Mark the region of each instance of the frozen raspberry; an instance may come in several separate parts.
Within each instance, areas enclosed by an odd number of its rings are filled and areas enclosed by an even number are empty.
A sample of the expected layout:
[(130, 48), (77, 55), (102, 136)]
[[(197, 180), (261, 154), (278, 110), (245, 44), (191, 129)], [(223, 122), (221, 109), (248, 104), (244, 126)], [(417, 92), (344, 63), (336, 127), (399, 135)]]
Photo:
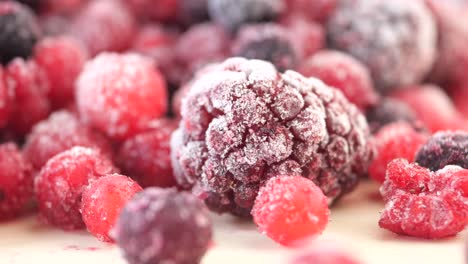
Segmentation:
[(48, 119), (41, 122), (34, 126), (25, 143), (23, 151), (28, 160), (31, 161), (35, 169), (39, 171), (48, 160), (57, 154), (76, 146), (80, 146), (98, 149), (104, 154), (110, 157), (112, 156), (112, 148), (108, 140), (85, 125), (81, 124), (75, 115), (67, 111), (59, 111), (50, 115)]
[(306, 58), (314, 54), (325, 46), (325, 34), (323, 26), (319, 24), (307, 20), (301, 17), (294, 16), (290, 17), (287, 17), (282, 20), (282, 24), (284, 24), (292, 37), (290, 38), (293, 43), (300, 54), (298, 58)]
[(114, 226), (121, 211), (125, 205), (136, 193), (141, 191), (142, 189), (136, 182), (125, 176), (117, 174), (113, 174), (104, 176), (91, 183), (83, 192), (81, 210), (83, 220), (89, 232), (102, 241), (111, 242), (112, 240), (109, 235), (109, 233)]
[(126, 9), (125, 5), (121, 1), (107, 0), (94, 0), (89, 2), (73, 21), (70, 30), (71, 34), (82, 41), (88, 49), (91, 55), (95, 55), (103, 51), (123, 51), (130, 47), (132, 39), (135, 34), (135, 21), (130, 11)]
[(208, 0), (178, 0), (178, 20), (184, 25), (188, 26), (209, 20), (208, 7)]
[(377, 154), (369, 167), (369, 176), (377, 182), (384, 182), (387, 165), (388, 163), (397, 158), (402, 158), (413, 162), (416, 153), (427, 140), (428, 136), (424, 133), (417, 132), (411, 125), (405, 122), (395, 122), (385, 126), (377, 132), (374, 139), (377, 150)]
[(468, 222), (467, 181), (468, 171), (458, 166), (448, 166), (436, 172), (432, 172), (415, 164), (409, 164), (405, 159), (398, 159), (391, 162), (388, 166), (386, 179), (380, 191), (387, 205), (382, 213), (379, 223), (380, 227), (399, 234), (424, 238), (435, 239), (452, 236), (463, 230)]
[(58, 154), (50, 159), (35, 178), (35, 191), (39, 206), (41, 216), (43, 220), (50, 224), (61, 228), (65, 230), (82, 229), (84, 225), (80, 211), (82, 194), (87, 185), (102, 176), (116, 172), (117, 170), (109, 159), (104, 156), (98, 151), (93, 149), (77, 146)]
[(1, 128), (5, 127), (10, 117), (11, 112), (13, 107), (14, 93), (14, 91), (10, 84), (8, 85), (6, 76), (4, 68), (0, 65), (0, 128)]
[(201, 201), (193, 195), (184, 192), (179, 193), (174, 189), (161, 189), (152, 187), (139, 193), (124, 207), (114, 230), (116, 243), (122, 248), (126, 259), (131, 263), (136, 264), (169, 263), (180, 264), (190, 264), (199, 263), (208, 248), (213, 233), (208, 211)]
[(334, 246), (325, 244), (325, 246), (322, 241), (319, 243), (314, 243), (307, 251), (296, 257), (289, 264), (360, 264), (360, 262), (343, 250)]
[(233, 54), (236, 56), (243, 57), (249, 59), (258, 59), (268, 61), (275, 65), (279, 71), (284, 71), (290, 69), (295, 69), (297, 63), (299, 59), (299, 54), (290, 38), (286, 29), (279, 25), (271, 23), (266, 24), (248, 25), (241, 28), (233, 45)]
[(235, 31), (245, 24), (252, 23), (273, 21), (275, 19), (285, 10), (285, 4), (283, 0), (208, 0), (208, 7), (209, 13), (212, 19), (230, 31)]
[(144, 187), (156, 186), (161, 187), (171, 187), (177, 185), (172, 171), (170, 156), (170, 139), (172, 132), (177, 128), (177, 122), (170, 120), (162, 119), (152, 123), (149, 131), (138, 134), (124, 141), (120, 149), (118, 157), (120, 166), (125, 174), (130, 176)]
[(379, 97), (374, 88), (368, 69), (358, 61), (352, 57), (344, 53), (337, 51), (325, 50), (317, 53), (308, 59), (300, 66), (299, 70), (305, 77), (314, 77), (320, 79), (328, 85), (337, 88), (342, 91), (348, 100), (356, 105), (359, 109), (364, 110), (368, 107), (376, 104), (379, 98)]
[(33, 183), (32, 168), (31, 164), (27, 162), (16, 145), (13, 143), (5, 143), (0, 145), (0, 221), (13, 218), (19, 215), (23, 210), (26, 203), (32, 199), (33, 195)]
[(0, 4), (0, 63), (5, 64), (17, 57), (27, 58), (32, 54), (32, 50), (39, 37), (40, 32), (37, 20), (33, 12), (26, 6), (13, 1), (2, 1)]
[(418, 117), (430, 131), (435, 132), (442, 130), (451, 130), (464, 129), (467, 127), (463, 120), (463, 116), (458, 112), (453, 103), (445, 92), (439, 87), (432, 85), (418, 85), (401, 90), (391, 95), (394, 97), (404, 102), (413, 109)]
[(230, 39), (226, 32), (221, 27), (211, 23), (204, 23), (192, 27), (179, 38), (176, 46), (175, 47), (175, 54), (177, 62), (179, 63), (184, 70), (184, 76), (181, 77), (180, 83), (183, 83), (189, 80), (196, 70), (210, 63), (222, 61), (228, 56), (230, 47)]
[(86, 64), (84, 69), (77, 81), (76, 96), (78, 109), (81, 117), (87, 123), (115, 139), (123, 139), (137, 133), (148, 126), (150, 121), (161, 116), (166, 112), (167, 104), (166, 86), (162, 75), (154, 68), (152, 63), (140, 56), (131, 54), (123, 55), (111, 53), (103, 53)]
[(416, 128), (422, 128), (423, 124), (418, 120), (415, 113), (408, 105), (403, 102), (399, 100), (387, 97), (382, 99), (378, 104), (369, 109), (366, 113), (366, 117), (370, 128), (373, 134), (377, 132), (383, 127), (388, 124), (400, 121), (406, 122), (413, 125)]
[(337, 5), (338, 0), (286, 0), (287, 7), (288, 13), (292, 13), (295, 16), (301, 15), (305, 16), (309, 19), (320, 22), (326, 22), (335, 9)]
[(195, 184), (202, 190), (200, 194), (211, 208), (223, 212), (245, 212), (249, 213), (261, 183), (275, 175), (301, 175), (314, 181), (333, 202), (336, 198), (353, 190), (361, 174), (365, 174), (372, 152), (368, 142), (369, 132), (365, 119), (357, 108), (348, 102), (340, 92), (327, 86), (317, 79), (308, 79), (291, 70), (281, 75), (270, 62), (232, 58), (217, 66), (195, 80), (182, 105), (182, 118), (179, 132), (174, 133), (171, 140), (174, 173), (179, 183), (187, 188)]
[(64, 106), (74, 100), (74, 84), (77, 77), (81, 71), (87, 59), (87, 55), (86, 52), (80, 43), (71, 38), (65, 37), (58, 37), (54, 38), (46, 38), (40, 41), (36, 46), (34, 52), (34, 59), (39, 66), (43, 69), (48, 79), (50, 87), (48, 96), (52, 104), (57, 108)]
[(437, 23), (438, 29), (438, 55), (432, 71), (429, 77), (431, 81), (442, 83), (453, 81), (468, 81), (466, 74), (466, 70), (468, 67), (468, 52), (465, 45), (468, 41), (468, 19), (465, 14), (468, 7), (460, 5), (460, 1), (451, 1), (425, 0), (433, 13)]
[(424, 167), (431, 169), (433, 172), (443, 168), (448, 165), (457, 165), (466, 169), (468, 169), (468, 133), (459, 131), (461, 132), (440, 132), (433, 135), (422, 147), (418, 152), (415, 159), (418, 164)]
[(25, 61), (22, 59), (18, 58), (11, 61), (6, 69), (8, 88), (13, 90), (15, 94), (11, 116), (8, 127), (14, 134), (23, 135), (27, 134), (36, 123), (46, 118), (50, 112), (50, 104), (47, 98), (47, 94), (49, 90), (49, 85), (44, 71), (33, 61)]
[[(161, 22), (170, 22), (175, 20), (177, 14), (178, 8), (178, 4), (179, 0), (126, 0), (125, 1), (135, 13), (138, 18), (145, 18)], [(188, 0), (193, 1), (195, 0)]]
[(318, 186), (308, 179), (301, 177), (279, 176), (268, 180), (264, 186), (260, 188), (252, 212), (253, 217), (260, 230), (275, 241), (284, 245), (292, 245), (310, 237), (318, 235), (322, 233), (328, 223), (329, 212), (327, 198)]
[(404, 85), (409, 85), (417, 83), (423, 79), (429, 71), (435, 58), (436, 44), (436, 28), (430, 12), (421, 1), (414, 1), (398, 0), (392, 1), (370, 0), (341, 0), (336, 11), (331, 17), (328, 23), (328, 37), (332, 47), (347, 52), (365, 64), (369, 69), (377, 87), (381, 92), (386, 92)]

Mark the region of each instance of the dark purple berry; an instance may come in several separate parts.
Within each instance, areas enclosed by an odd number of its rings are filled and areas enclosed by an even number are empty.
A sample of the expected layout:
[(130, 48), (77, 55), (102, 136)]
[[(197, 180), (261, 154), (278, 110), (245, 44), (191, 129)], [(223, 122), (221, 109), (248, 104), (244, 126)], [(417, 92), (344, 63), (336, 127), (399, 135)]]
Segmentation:
[(34, 14), (27, 6), (18, 3), (16, 2), (6, 1), (4, 2), (0, 2), (0, 62), (5, 64), (17, 57), (27, 58), (32, 54), (32, 50), (39, 37), (39, 31), (38, 23)]
[(360, 175), (365, 174), (372, 152), (368, 144), (369, 133), (366, 119), (355, 106), (347, 101), (341, 92), (327, 86), (317, 79), (308, 79), (293, 71), (287, 71), (283, 74), (279, 73), (271, 63), (259, 60), (247, 60), (243, 58), (232, 58), (210, 69), (196, 78), (182, 104), (182, 117), (178, 132), (172, 134), (171, 147), (175, 175), (179, 183), (187, 187), (195, 185), (193, 191), (206, 201), (208, 206), (218, 212), (227, 212), (246, 216), (252, 207), (260, 186), (269, 178), (279, 175), (302, 176), (313, 180), (329, 198), (331, 202), (354, 189)]
[(423, 79), (429, 71), (435, 59), (436, 51), (436, 26), (428, 8), (420, 1), (395, 0), (391, 1), (373, 0), (340, 0), (336, 10), (328, 22), (328, 39), (331, 47), (349, 53), (365, 64), (369, 69), (377, 87), (382, 92), (387, 92), (399, 87), (417, 83)]
[(210, 245), (212, 234), (212, 226), (208, 211), (202, 202), (195, 196), (185, 192), (179, 193), (174, 189), (163, 189), (151, 187), (135, 195), (131, 201), (124, 207), (113, 231), (114, 238), (123, 251), (126, 258), (130, 264), (147, 264), (162, 263), (185, 264), (198, 264)]
[(228, 30), (235, 31), (245, 24), (251, 23), (272, 21), (284, 10), (285, 4), (283, 0), (208, 0), (208, 7), (209, 13), (212, 19), (223, 26)]
[(240, 29), (237, 39), (234, 44), (233, 53), (236, 56), (244, 57), (250, 59), (258, 59), (268, 61), (275, 65), (279, 71), (284, 71), (288, 69), (294, 69), (296, 66), (298, 58), (298, 53), (290, 39), (286, 29), (278, 25), (271, 23), (267, 24), (262, 24), (245, 26)]
[(468, 133), (459, 131), (460, 132), (440, 132), (433, 135), (421, 148), (418, 152), (417, 151), (415, 162), (422, 166), (431, 169), (433, 172), (443, 168), (447, 165), (457, 165), (466, 169), (468, 169)]
[(30, 7), (35, 10), (38, 10), (40, 8), (41, 4), (42, 3), (46, 1), (36, 0), (17, 0), (17, 1), (29, 6)]
[(393, 123), (399, 121), (405, 121), (411, 124), (416, 127), (422, 126), (421, 122), (419, 122), (414, 112), (408, 105), (403, 102), (396, 99), (389, 98), (385, 98), (378, 104), (371, 108), (366, 112), (366, 116), (371, 132), (374, 134), (384, 126), (388, 124)]
[(178, 3), (179, 12), (178, 13), (179, 19), (181, 23), (188, 26), (209, 20), (208, 7), (208, 0), (179, 0)]

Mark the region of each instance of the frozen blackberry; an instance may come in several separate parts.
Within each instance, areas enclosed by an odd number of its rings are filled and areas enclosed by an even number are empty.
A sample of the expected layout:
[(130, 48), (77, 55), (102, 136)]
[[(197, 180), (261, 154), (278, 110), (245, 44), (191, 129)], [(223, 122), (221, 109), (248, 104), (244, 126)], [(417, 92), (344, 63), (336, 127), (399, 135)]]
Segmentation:
[(208, 7), (209, 13), (212, 19), (223, 26), (230, 31), (235, 31), (245, 24), (251, 23), (273, 21), (285, 8), (285, 4), (283, 0), (208, 0)]
[(380, 103), (369, 109), (366, 113), (366, 117), (370, 128), (372, 133), (374, 134), (380, 130), (385, 125), (399, 121), (405, 121), (411, 124), (417, 128), (421, 128), (423, 125), (417, 118), (413, 110), (407, 105), (403, 102), (399, 100), (387, 97), (381, 100)]
[(443, 168), (448, 165), (457, 165), (466, 169), (468, 169), (468, 133), (459, 131), (461, 132), (440, 132), (433, 135), (421, 148), (416, 155), (416, 162), (420, 165), (435, 171)]
[(202, 22), (209, 20), (208, 7), (208, 0), (178, 0), (178, 20), (183, 24), (187, 26)]
[(249, 25), (241, 28), (233, 47), (233, 53), (235, 56), (244, 57), (248, 59), (258, 59), (268, 61), (275, 65), (279, 71), (284, 71), (288, 69), (295, 69), (298, 59), (298, 52), (290, 39), (286, 29), (276, 24), (271, 23), (267, 24)]
[(27, 58), (32, 54), (32, 50), (39, 37), (40, 31), (34, 13), (26, 6), (13, 1), (2, 1), (0, 4), (0, 62), (4, 64), (8, 63), (11, 60), (16, 57), (20, 57)]
[(173, 133), (171, 145), (175, 175), (179, 182), (186, 187), (196, 184), (194, 191), (199, 191), (211, 209), (221, 212), (249, 213), (259, 189), (263, 182), (276, 175), (303, 176), (312, 180), (320, 187), (331, 202), (353, 189), (361, 175), (365, 174), (372, 152), (368, 144), (369, 132), (365, 119), (357, 108), (346, 100), (342, 93), (313, 78), (308, 79), (292, 70), (280, 75), (272, 64), (264, 61), (239, 58), (232, 58), (217, 66), (195, 80), (188, 94), (182, 104), (182, 118), (178, 132)]
[(149, 264), (158, 263), (191, 264), (199, 263), (208, 248), (212, 235), (212, 228), (208, 210), (197, 197), (185, 192), (179, 193), (174, 189), (149, 188), (137, 194), (124, 208), (113, 232), (116, 241), (123, 251), (126, 259), (132, 264)]
[(331, 47), (347, 52), (363, 62), (369, 69), (378, 89), (384, 93), (398, 87), (417, 83), (422, 80), (431, 68), (435, 58), (436, 44), (436, 27), (430, 12), (421, 1), (414, 1), (398, 0), (392, 1), (370, 0), (340, 0), (336, 11), (331, 17), (328, 23), (328, 37)]

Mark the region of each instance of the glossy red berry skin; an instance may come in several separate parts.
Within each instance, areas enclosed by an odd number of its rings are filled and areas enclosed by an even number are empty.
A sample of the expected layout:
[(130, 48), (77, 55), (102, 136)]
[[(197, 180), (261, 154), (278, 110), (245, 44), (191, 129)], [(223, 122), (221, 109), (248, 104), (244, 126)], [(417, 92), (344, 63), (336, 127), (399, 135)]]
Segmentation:
[(252, 213), (254, 221), (262, 232), (280, 244), (292, 246), (308, 238), (321, 234), (328, 223), (329, 210), (327, 197), (323, 193), (318, 186), (311, 181), (302, 177), (279, 176), (270, 179), (260, 189), (253, 208)]

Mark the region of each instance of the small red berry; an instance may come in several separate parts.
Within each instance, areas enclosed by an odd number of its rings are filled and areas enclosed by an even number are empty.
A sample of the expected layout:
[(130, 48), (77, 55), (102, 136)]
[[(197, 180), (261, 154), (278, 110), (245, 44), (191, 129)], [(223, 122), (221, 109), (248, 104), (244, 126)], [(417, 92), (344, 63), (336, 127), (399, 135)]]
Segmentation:
[(70, 230), (83, 228), (84, 224), (79, 210), (81, 206), (81, 199), (83, 191), (88, 184), (100, 177), (117, 171), (110, 160), (101, 154), (97, 150), (81, 147), (74, 147), (66, 151), (62, 152), (50, 159), (35, 178), (35, 191), (39, 206), (41, 217), (48, 223), (66, 230)]
[(139, 184), (125, 176), (117, 174), (113, 174), (104, 176), (91, 183), (83, 192), (81, 210), (84, 222), (89, 232), (102, 241), (111, 242), (112, 240), (109, 235), (109, 231), (113, 228), (121, 211), (127, 202), (132, 198), (134, 194), (142, 190)]
[(312, 236), (322, 233), (328, 222), (329, 211), (327, 202), (327, 198), (320, 189), (311, 181), (302, 177), (280, 176), (269, 179), (265, 185), (261, 187), (252, 210), (254, 221), (262, 232), (277, 242), (284, 245), (293, 245), (298, 242)]
[(414, 161), (415, 154), (419, 149), (428, 139), (428, 134), (418, 132), (409, 124), (405, 122), (395, 122), (397, 123), (392, 123), (385, 126), (375, 135), (375, 139), (374, 141), (377, 149), (377, 153), (369, 168), (369, 176), (377, 182), (384, 182), (387, 165), (388, 163), (397, 158), (403, 158), (409, 160), (410, 162)]
[(10, 117), (11, 111), (12, 111), (13, 103), (14, 91), (11, 86), (8, 85), (4, 68), (0, 65), (0, 128), (3, 128), (7, 123)]

